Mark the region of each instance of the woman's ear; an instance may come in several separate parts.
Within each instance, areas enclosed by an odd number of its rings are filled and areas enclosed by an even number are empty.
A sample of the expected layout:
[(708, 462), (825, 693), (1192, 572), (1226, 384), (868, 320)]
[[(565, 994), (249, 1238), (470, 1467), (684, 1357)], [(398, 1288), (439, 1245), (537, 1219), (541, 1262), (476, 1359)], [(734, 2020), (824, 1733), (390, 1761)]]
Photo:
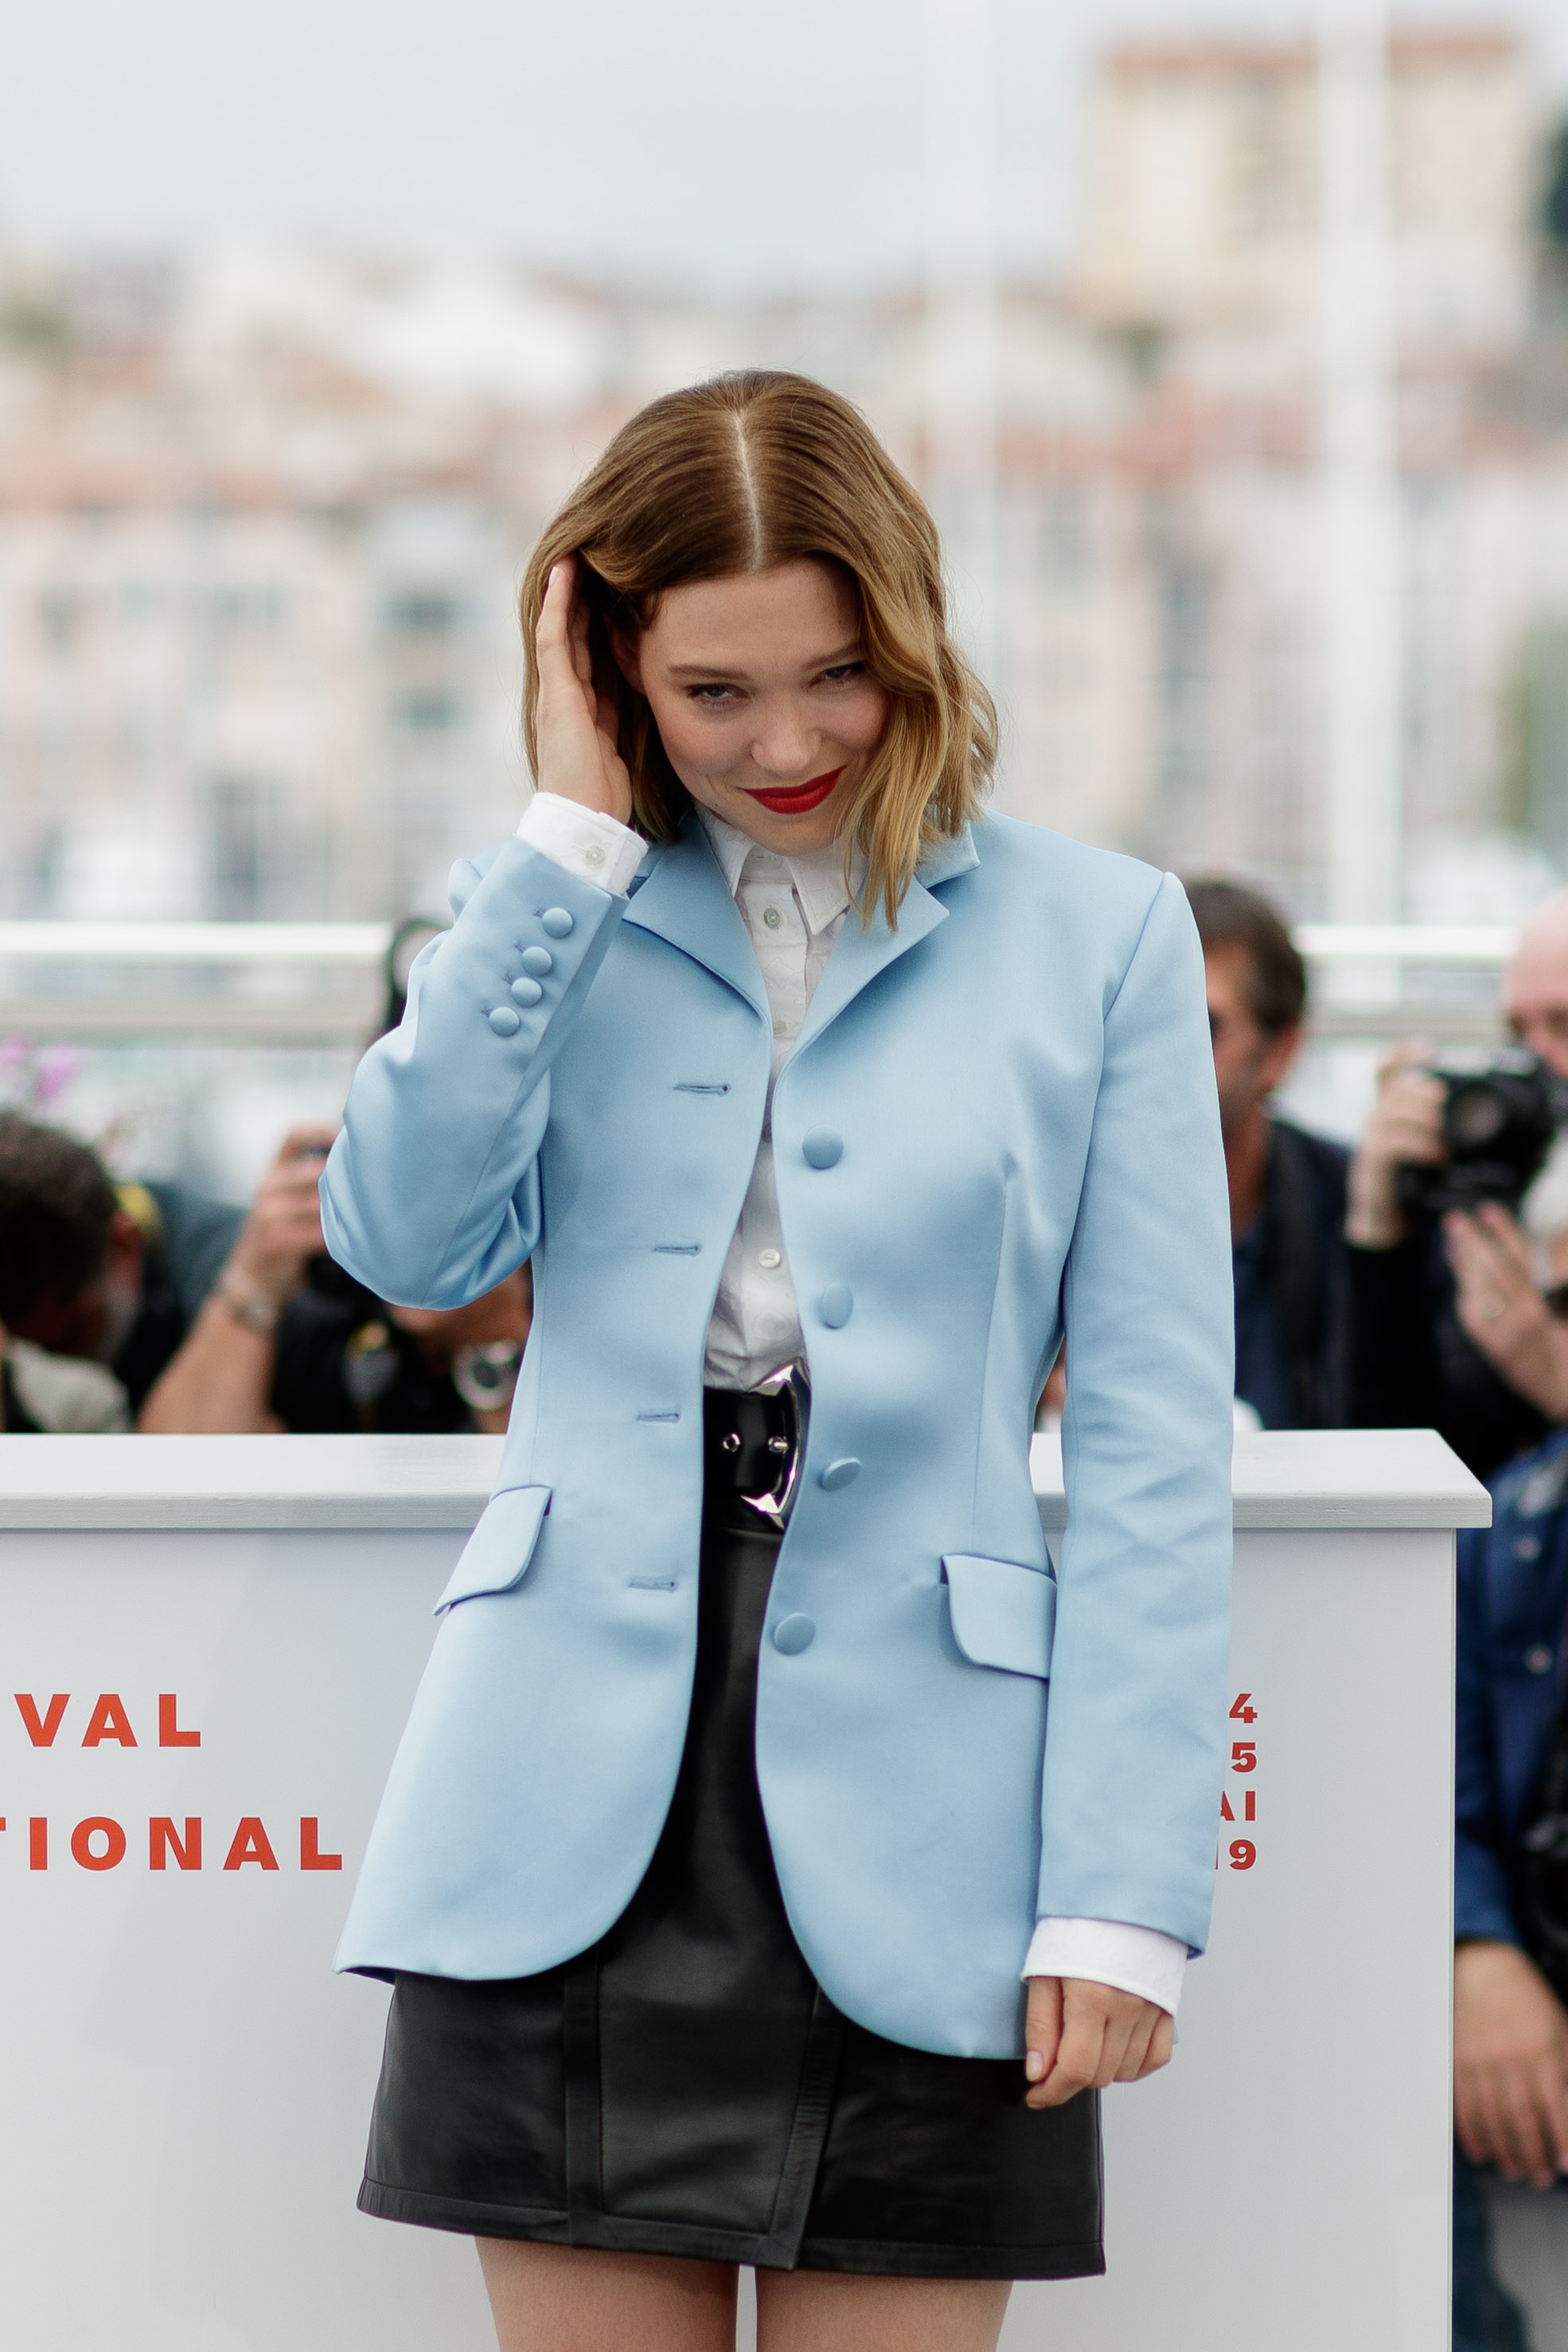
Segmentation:
[(620, 630), (612, 627), (607, 630), (611, 650), (617, 667), (637, 693), (647, 694), (642, 679), (638, 643)]

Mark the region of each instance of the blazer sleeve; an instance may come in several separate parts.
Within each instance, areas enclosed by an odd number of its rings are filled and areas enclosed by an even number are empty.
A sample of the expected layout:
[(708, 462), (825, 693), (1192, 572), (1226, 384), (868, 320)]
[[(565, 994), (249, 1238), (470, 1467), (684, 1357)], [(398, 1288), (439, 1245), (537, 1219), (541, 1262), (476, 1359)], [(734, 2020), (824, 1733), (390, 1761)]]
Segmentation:
[(550, 1115), (550, 1065), (574, 1024), (626, 903), (514, 837), (482, 864), (454, 868), (454, 926), (415, 961), (403, 1023), (368, 1049), (352, 1084), (343, 1125), (321, 1179), (323, 1232), (331, 1256), (381, 1297), (409, 1306), (452, 1307), (485, 1293), (529, 1256), (540, 1235), (541, 1207), (537, 1160)]
[(1068, 1524), (1062, 1549), (1047, 1730), (1039, 1913), (1127, 1921), (1204, 1948), (1212, 1898), (1226, 1731), (1232, 1516), (1231, 1479), (1234, 1315), (1227, 1192), (1199, 941), (1181, 885), (1163, 877), (1106, 1013), (1101, 1076), (1063, 1294), (1068, 1387), (1062, 1435)]

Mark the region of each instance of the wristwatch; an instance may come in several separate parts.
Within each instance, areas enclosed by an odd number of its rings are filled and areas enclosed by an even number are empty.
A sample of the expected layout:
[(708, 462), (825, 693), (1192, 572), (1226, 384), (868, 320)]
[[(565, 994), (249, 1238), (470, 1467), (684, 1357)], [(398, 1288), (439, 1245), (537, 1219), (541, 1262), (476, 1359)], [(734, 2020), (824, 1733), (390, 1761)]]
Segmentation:
[(270, 1338), (276, 1333), (280, 1313), (279, 1303), (266, 1292), (245, 1284), (225, 1269), (219, 1276), (214, 1286), (215, 1293), (237, 1322), (258, 1338)]
[(451, 1378), (458, 1397), (473, 1411), (500, 1411), (509, 1408), (515, 1389), (522, 1349), (512, 1341), (497, 1341), (461, 1348), (454, 1351), (451, 1366)]

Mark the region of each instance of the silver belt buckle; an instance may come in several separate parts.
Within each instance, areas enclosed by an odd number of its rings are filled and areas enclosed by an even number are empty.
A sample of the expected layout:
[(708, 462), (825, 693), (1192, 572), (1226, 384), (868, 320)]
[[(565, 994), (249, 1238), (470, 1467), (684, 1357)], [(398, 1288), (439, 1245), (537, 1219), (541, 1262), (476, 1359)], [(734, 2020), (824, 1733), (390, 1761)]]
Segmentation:
[(789, 1435), (769, 1440), (770, 1448), (778, 1454), (778, 1474), (771, 1491), (759, 1495), (743, 1495), (741, 1500), (782, 1532), (787, 1522), (800, 1481), (809, 1406), (809, 1382), (805, 1363), (797, 1360), (774, 1370), (752, 1392), (784, 1400), (789, 1426)]

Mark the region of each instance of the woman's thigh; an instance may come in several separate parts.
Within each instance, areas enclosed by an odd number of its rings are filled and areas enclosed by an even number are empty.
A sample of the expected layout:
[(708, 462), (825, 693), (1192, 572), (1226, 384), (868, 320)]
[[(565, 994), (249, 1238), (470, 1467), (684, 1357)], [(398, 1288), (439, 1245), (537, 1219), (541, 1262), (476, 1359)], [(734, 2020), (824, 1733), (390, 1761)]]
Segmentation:
[(734, 2266), (661, 2256), (574, 2248), (518, 2241), (480, 2239), (476, 2242), (501, 2352), (605, 2352), (605, 2347), (624, 2347), (626, 2352), (733, 2352), (737, 2276)]
[(758, 2271), (758, 2352), (994, 2352), (1011, 2289), (1009, 2282), (909, 2279), (828, 2273)]

